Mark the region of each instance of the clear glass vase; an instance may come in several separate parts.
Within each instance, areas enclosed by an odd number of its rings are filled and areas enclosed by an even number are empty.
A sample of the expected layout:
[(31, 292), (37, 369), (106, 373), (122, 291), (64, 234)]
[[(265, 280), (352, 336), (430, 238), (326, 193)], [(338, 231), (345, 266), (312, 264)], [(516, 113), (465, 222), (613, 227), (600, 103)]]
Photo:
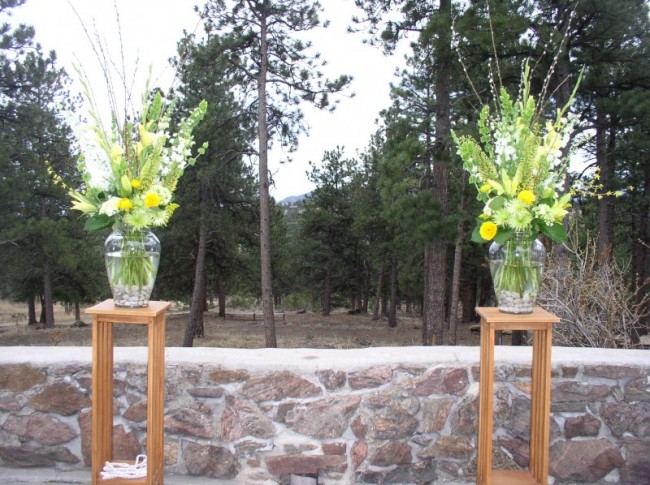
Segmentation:
[(519, 314), (532, 312), (536, 302), (545, 261), (546, 250), (543, 244), (528, 233), (517, 232), (508, 240), (504, 244), (492, 243), (489, 250), (490, 269), (499, 310), (503, 312)]
[(160, 242), (153, 232), (148, 229), (136, 230), (129, 227), (121, 227), (109, 235), (105, 242), (105, 260), (109, 282), (115, 306), (136, 308), (148, 306), (150, 297), (155, 281), (159, 264), (161, 247)]

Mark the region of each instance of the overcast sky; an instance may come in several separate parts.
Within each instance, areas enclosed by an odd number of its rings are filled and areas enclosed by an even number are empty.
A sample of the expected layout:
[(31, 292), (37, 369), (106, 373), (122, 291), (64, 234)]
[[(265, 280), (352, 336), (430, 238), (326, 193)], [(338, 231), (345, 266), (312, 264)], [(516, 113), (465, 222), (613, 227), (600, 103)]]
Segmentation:
[[(111, 48), (111, 58), (120, 59), (119, 43), (120, 35), (125, 49), (124, 55), (127, 74), (132, 75), (137, 59), (138, 73), (135, 92), (143, 86), (147, 76), (148, 66), (152, 65), (152, 84), (166, 88), (173, 82), (174, 73), (167, 60), (175, 55), (176, 45), (184, 30), (200, 32), (199, 20), (192, 6), (202, 2), (178, 0), (115, 0), (120, 19), (121, 35), (118, 31), (114, 0), (27, 0), (25, 5), (14, 10), (10, 24), (24, 23), (34, 26), (37, 40), (46, 51), (55, 49), (61, 66), (74, 78), (73, 61), (84, 67), (98, 93), (105, 87), (97, 69), (98, 65), (81, 23), (92, 35), (99, 34)], [(288, 155), (275, 147), (270, 153), (269, 163), (275, 185), (271, 192), (278, 200), (310, 191), (313, 187), (305, 175), (309, 161), (320, 162), (324, 151), (334, 149), (337, 145), (344, 146), (346, 156), (353, 157), (368, 144), (371, 135), (376, 129), (375, 122), (381, 109), (389, 105), (389, 82), (395, 82), (394, 72), (397, 66), (403, 64), (403, 54), (384, 58), (379, 48), (363, 45), (361, 34), (347, 34), (346, 29), (355, 10), (352, 0), (320, 0), (326, 10), (322, 18), (331, 20), (330, 26), (315, 33), (314, 47), (328, 62), (326, 74), (331, 77), (350, 73), (354, 78), (349, 93), (355, 92), (354, 98), (341, 97), (338, 109), (333, 113), (323, 112), (304, 106), (305, 118), (310, 127), (310, 136), (301, 136), (298, 151), (290, 155), (294, 161), (289, 164), (280, 164)]]

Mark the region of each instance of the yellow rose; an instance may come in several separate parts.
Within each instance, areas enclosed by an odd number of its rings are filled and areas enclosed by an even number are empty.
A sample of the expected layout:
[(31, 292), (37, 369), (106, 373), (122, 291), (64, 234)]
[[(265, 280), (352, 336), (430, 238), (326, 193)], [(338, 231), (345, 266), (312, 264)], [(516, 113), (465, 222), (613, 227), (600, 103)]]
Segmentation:
[(518, 194), (517, 198), (526, 204), (527, 205), (531, 205), (534, 201), (535, 203), (536, 197), (535, 195), (532, 191), (528, 190), (523, 190)]
[(159, 206), (161, 203), (161, 199), (159, 195), (154, 192), (149, 192), (151, 193), (146, 194), (143, 198), (145, 205), (145, 206), (150, 208)]
[(131, 183), (132, 188), (137, 189), (141, 188), (141, 182), (137, 179), (133, 179), (132, 178)]
[(134, 204), (133, 203), (130, 199), (126, 198), (121, 198), (117, 204), (117, 208), (120, 210), (127, 211), (133, 208)]
[(494, 222), (490, 221), (485, 221), (487, 222), (482, 223), (479, 229), (479, 233), (482, 238), (487, 241), (492, 240), (496, 235), (498, 228)]

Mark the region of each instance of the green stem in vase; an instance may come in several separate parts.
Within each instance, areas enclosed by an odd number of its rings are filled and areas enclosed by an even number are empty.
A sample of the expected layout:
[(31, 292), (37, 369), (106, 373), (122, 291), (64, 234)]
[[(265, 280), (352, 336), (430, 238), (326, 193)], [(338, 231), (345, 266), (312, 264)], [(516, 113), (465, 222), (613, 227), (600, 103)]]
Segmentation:
[(123, 237), (119, 244), (118, 251), (107, 254), (107, 261), (108, 271), (111, 276), (111, 282), (113, 286), (120, 284), (126, 286), (137, 286), (139, 289), (147, 286), (153, 281), (153, 276), (157, 269), (152, 256), (148, 254), (145, 247), (144, 234), (142, 231), (123, 229), (121, 232)]

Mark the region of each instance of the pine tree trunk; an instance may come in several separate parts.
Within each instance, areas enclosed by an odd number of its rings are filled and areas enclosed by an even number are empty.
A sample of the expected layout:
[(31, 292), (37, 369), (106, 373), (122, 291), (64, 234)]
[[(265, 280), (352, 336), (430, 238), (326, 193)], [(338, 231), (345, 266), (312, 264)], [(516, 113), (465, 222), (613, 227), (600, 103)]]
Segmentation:
[(75, 322), (80, 322), (81, 320), (80, 306), (79, 302), (75, 302), (74, 304)]
[(382, 258), (382, 262), (379, 270), (378, 277), (375, 302), (373, 310), (372, 320), (375, 321), (380, 318), (379, 313), (382, 291), (383, 283), (384, 267), (384, 263)]
[[(600, 180), (605, 191), (611, 190), (614, 173), (613, 166), (613, 157), (608, 156), (608, 146), (607, 137), (608, 123), (606, 114), (598, 102), (596, 106), (597, 116), (595, 127), (596, 157), (597, 166), (600, 168)], [(597, 201), (597, 225), (598, 229), (597, 244), (597, 250), (598, 260), (602, 262), (610, 260), (613, 242), (613, 202), (611, 197), (603, 197)]]
[(53, 328), (55, 324), (54, 319), (54, 308), (52, 292), (52, 288), (51, 273), (49, 263), (45, 263), (43, 274), (43, 301), (44, 319), (43, 323), (45, 328)]
[[(451, 48), (451, 0), (440, 0), (438, 14), (438, 38), (434, 50), (434, 56), (436, 60), (435, 91), (435, 137), (432, 158), (432, 174), (431, 178), (433, 195), (440, 205), (441, 216), (445, 217), (448, 213), (448, 190), (450, 119), (450, 85), (452, 53)], [(424, 345), (441, 344), (443, 340), (443, 332), (446, 315), (447, 242), (442, 235), (425, 244), (425, 286), (422, 335)]]
[(198, 331), (200, 317), (203, 310), (204, 303), (204, 294), (203, 287), (205, 284), (205, 261), (207, 242), (207, 230), (203, 222), (201, 222), (199, 233), (199, 237), (196, 261), (195, 269), (194, 286), (191, 303), (190, 313), (185, 331), (183, 345), (185, 347), (192, 347), (194, 338)]
[(369, 263), (366, 268), (364, 280), (363, 296), (362, 307), (362, 311), (367, 314), (368, 312), (369, 303), (371, 287), (371, 269)]
[(225, 318), (226, 312), (226, 291), (225, 286), (219, 278), (217, 285), (218, 297), (218, 307), (219, 305), (218, 316)]
[(28, 298), (27, 304), (28, 308), (28, 325), (36, 325), (38, 322), (36, 318), (36, 307), (35, 298), (33, 295)]
[(454, 262), (452, 280), (451, 302), (450, 309), (449, 341), (450, 345), (456, 345), (457, 340), (458, 307), (460, 287), (460, 280), (462, 260), (463, 232), (463, 225), (459, 222), (457, 229), (458, 233), (455, 246), (454, 257)]
[(391, 259), (391, 266), (390, 289), (391, 295), (390, 302), (388, 324), (389, 328), (394, 328), (397, 326), (397, 322), (396, 311), (398, 302), (397, 281), (397, 257), (394, 253)]
[(266, 89), (268, 65), (267, 18), (262, 14), (260, 29), (260, 66), (258, 82), (258, 129), (259, 151), (259, 168), (258, 172), (260, 192), (260, 238), (261, 272), (261, 285), (266, 347), (277, 348), (274, 314), (272, 279), (270, 219), (270, 203), (268, 171), (268, 138), (267, 115), (267, 98)]
[(330, 309), (331, 301), (331, 272), (329, 259), (326, 263), (325, 274), (325, 278), (323, 295), (322, 308), (322, 316), (330, 316), (331, 307)]

